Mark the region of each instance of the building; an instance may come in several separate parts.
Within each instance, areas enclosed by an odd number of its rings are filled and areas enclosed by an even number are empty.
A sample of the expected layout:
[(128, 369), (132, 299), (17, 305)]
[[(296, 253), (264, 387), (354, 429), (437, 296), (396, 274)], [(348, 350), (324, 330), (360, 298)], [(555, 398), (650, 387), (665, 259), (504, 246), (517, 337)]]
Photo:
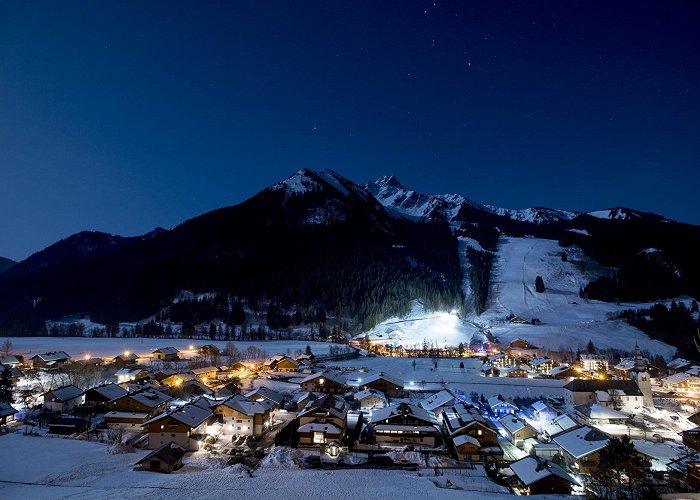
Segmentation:
[(541, 348), (531, 344), (527, 341), (523, 339), (518, 338), (511, 342), (509, 346), (506, 350), (507, 353), (514, 357), (518, 357), (531, 358), (537, 356)]
[(57, 352), (49, 352), (41, 354), (38, 354), (30, 358), (30, 360), (34, 369), (48, 369), (58, 367), (68, 362), (71, 358), (68, 354), (63, 351), (59, 351)]
[(512, 400), (508, 399), (508, 400), (505, 399), (500, 395), (488, 398), (488, 403), (491, 410), (496, 417), (500, 417), (508, 414), (513, 414), (520, 409)]
[(241, 395), (235, 395), (215, 407), (215, 413), (222, 418), (223, 426), (223, 433), (231, 435), (253, 436), (258, 437), (271, 427), (273, 415), (273, 402), (269, 400), (255, 401)]
[(537, 436), (537, 431), (523, 420), (513, 415), (505, 415), (499, 419), (499, 421), (505, 430), (507, 439), (514, 445), (517, 447), (521, 447), (526, 439)]
[(404, 446), (409, 444), (424, 447), (433, 448), (440, 445), (440, 431), (438, 421), (434, 414), (416, 405), (401, 403), (375, 410), (370, 421), (369, 428), (377, 445), (384, 446), (400, 445)]
[(166, 347), (164, 348), (159, 348), (153, 351), (152, 352), (152, 357), (159, 360), (166, 361), (175, 361), (179, 360), (179, 355), (178, 357), (179, 350), (174, 347)]
[(207, 367), (197, 368), (191, 370), (191, 373), (197, 377), (197, 379), (205, 383), (216, 381), (217, 377), (218, 368), (213, 366), (209, 366)]
[(111, 429), (120, 429), (134, 431), (141, 431), (143, 426), (152, 416), (147, 412), (120, 411), (113, 410), (105, 413), (104, 417), (106, 426)]
[(590, 405), (584, 405), (575, 407), (575, 412), (586, 421), (586, 423), (593, 426), (609, 424), (622, 424), (630, 419), (630, 415), (622, 413), (612, 408), (594, 403)]
[(221, 353), (220, 349), (216, 346), (212, 344), (206, 344), (208, 345), (203, 345), (197, 348), (197, 353), (201, 355), (208, 356), (217, 356)]
[(297, 432), (299, 446), (320, 446), (335, 441), (340, 442), (344, 436), (347, 428), (347, 415), (349, 407), (342, 397), (328, 394), (314, 401), (309, 401), (307, 405), (297, 416), (298, 427)]
[(296, 372), (299, 367), (299, 362), (290, 357), (283, 354), (279, 354), (267, 360), (263, 363), (263, 368), (268, 371), (287, 372)]
[(505, 368), (515, 366), (517, 365), (517, 359), (510, 354), (506, 353), (501, 353), (488, 356), (485, 365), (492, 367), (501, 368)]
[(46, 392), (43, 396), (44, 400), (43, 406), (48, 410), (56, 412), (65, 413), (70, 412), (78, 406), (82, 404), (83, 400), (83, 391), (74, 385), (63, 386), (63, 387)]
[(0, 357), (0, 365), (10, 366), (13, 367), (18, 367), (24, 365), (24, 360), (23, 356), (19, 355), (5, 355)]
[(82, 418), (70, 417), (58, 417), (50, 419), (48, 433), (63, 435), (70, 435), (85, 432), (88, 427), (88, 421)]
[[(477, 461), (485, 462), (491, 460), (496, 460), (502, 457), (502, 452), (498, 444), (498, 432), (491, 420), (485, 417), (475, 406), (460, 402), (453, 406), (444, 409), (442, 413), (442, 423), (445, 433), (451, 441), (451, 450), (458, 460)], [(463, 438), (468, 436), (470, 439)]]
[(261, 386), (256, 389), (252, 391), (245, 393), (245, 397), (246, 397), (254, 401), (267, 401), (271, 402), (274, 408), (278, 408), (281, 407), (284, 400), (284, 395), (270, 389), (264, 386)]
[(199, 451), (206, 437), (206, 426), (213, 414), (211, 410), (192, 404), (188, 404), (171, 412), (159, 415), (149, 420), (144, 424), (148, 432), (148, 448), (153, 449), (159, 448), (163, 445), (173, 442), (190, 451)]
[(679, 373), (684, 372), (692, 366), (694, 362), (681, 358), (677, 358), (672, 360), (672, 361), (668, 363), (667, 368), (671, 374)]
[(359, 409), (366, 410), (378, 408), (384, 408), (388, 404), (386, 396), (382, 392), (372, 389), (366, 389), (359, 392), (354, 395), (354, 400), (357, 402)]
[(9, 373), (9, 377), (11, 381), (15, 384), (17, 384), (22, 376), (24, 375), (22, 371), (18, 368), (18, 365), (6, 365), (0, 364), (0, 376), (4, 376), (6, 369)]
[(579, 424), (566, 414), (562, 414), (551, 420), (548, 420), (541, 424), (541, 431), (544, 436), (548, 437), (552, 437), (579, 426)]
[(557, 361), (547, 357), (534, 357), (536, 358), (530, 359), (528, 363), (532, 370), (538, 373), (544, 374), (548, 374), (552, 369), (560, 365)]
[(347, 377), (338, 373), (330, 371), (326, 371), (322, 372), (319, 372), (309, 375), (302, 380), (300, 384), (301, 390), (307, 392), (311, 392), (335, 394), (344, 394), (346, 390)]
[(684, 445), (696, 451), (700, 451), (700, 427), (698, 427), (688, 430), (682, 431), (682, 441)]
[(15, 414), (19, 412), (8, 403), (0, 403), (0, 424), (5, 424), (14, 420)]
[(107, 405), (108, 409), (121, 412), (133, 412), (144, 413), (150, 416), (154, 416), (164, 411), (167, 407), (168, 402), (172, 400), (172, 397), (165, 393), (149, 387), (123, 396), (108, 402)]
[(138, 357), (136, 354), (128, 351), (127, 351), (112, 358), (112, 362), (114, 363), (126, 365), (134, 365), (137, 363)]
[(634, 380), (594, 380), (574, 379), (564, 386), (564, 395), (565, 403), (575, 406), (597, 403), (620, 411), (637, 412), (643, 408), (644, 402), (644, 395)]
[(691, 375), (687, 373), (681, 372), (660, 379), (661, 384), (664, 388), (682, 392), (695, 392), (700, 390), (700, 377)]
[(517, 493), (521, 495), (556, 494), (569, 495), (571, 492), (572, 485), (578, 485), (577, 481), (570, 475), (560, 467), (554, 463), (538, 457), (527, 456), (508, 465), (513, 472), (513, 477), (517, 480), (517, 484), (513, 485)]
[(83, 404), (96, 410), (100, 410), (105, 409), (108, 402), (128, 394), (127, 390), (116, 384), (107, 384), (89, 389), (85, 392)]
[(579, 358), (582, 369), (585, 372), (592, 373), (596, 373), (601, 371), (608, 372), (608, 360), (606, 356), (599, 355), (593, 354), (580, 354)]
[(559, 414), (556, 410), (547, 404), (542, 401), (537, 401), (531, 405), (531, 407), (534, 419), (541, 421), (547, 421), (555, 419)]
[(651, 380), (649, 372), (647, 370), (647, 361), (642, 356), (641, 349), (637, 343), (635, 347), (634, 365), (629, 373), (629, 377), (635, 382), (642, 394), (643, 407), (648, 408), (654, 408), (651, 385)]
[(404, 383), (401, 379), (388, 375), (383, 372), (378, 372), (376, 373), (370, 373), (358, 380), (358, 382), (363, 390), (372, 389), (382, 392), (385, 396), (399, 398), (404, 397)]
[(142, 471), (162, 472), (169, 473), (182, 467), (182, 460), (187, 450), (177, 443), (171, 442), (160, 447), (144, 457), (135, 464)]
[(553, 442), (557, 444), (560, 448), (565, 461), (571, 469), (576, 470), (581, 473), (591, 473), (597, 466), (600, 452), (607, 444), (609, 439), (607, 435), (596, 429), (587, 426), (583, 426), (565, 432), (553, 437)]
[(530, 373), (526, 367), (528, 365), (516, 365), (518, 366), (509, 367), (498, 369), (498, 377), (521, 378), (529, 378)]
[(144, 369), (140, 368), (123, 368), (114, 373), (118, 383), (122, 384), (130, 381), (137, 380), (148, 377), (148, 371)]
[(419, 403), (421, 407), (438, 415), (445, 409), (454, 405), (457, 401), (455, 395), (447, 389), (444, 389), (423, 400)]
[(296, 392), (292, 394), (291, 405), (292, 411), (300, 411), (305, 408), (309, 401), (315, 400), (319, 398), (313, 393), (307, 392)]

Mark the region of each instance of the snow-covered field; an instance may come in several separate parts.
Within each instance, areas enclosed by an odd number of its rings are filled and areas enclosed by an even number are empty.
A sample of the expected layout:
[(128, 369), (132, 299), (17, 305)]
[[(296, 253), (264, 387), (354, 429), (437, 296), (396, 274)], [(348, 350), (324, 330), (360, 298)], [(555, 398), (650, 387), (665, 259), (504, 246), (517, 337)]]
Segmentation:
[[(636, 341), (643, 350), (670, 358), (676, 349), (662, 342), (653, 340), (637, 329), (620, 320), (608, 320), (606, 315), (631, 308), (647, 308), (649, 304), (629, 303), (615, 304), (579, 298), (579, 289), (605, 270), (585, 256), (577, 247), (561, 248), (556, 241), (526, 237), (526, 238), (501, 238), (493, 269), (487, 309), (482, 315), (468, 318), (489, 330), (504, 343), (519, 337), (541, 346), (554, 350), (560, 347), (584, 347), (590, 339), (598, 348), (613, 348), (632, 352)], [(542, 325), (517, 325), (504, 320), (510, 313), (528, 320), (535, 318), (541, 319)], [(535, 280), (538, 275), (544, 279), (545, 293), (536, 293)], [(567, 252), (567, 262), (561, 260), (561, 252)]]
[[(29, 357), (35, 354), (50, 351), (65, 351), (74, 358), (80, 359), (88, 355), (92, 357), (112, 357), (127, 351), (141, 355), (150, 355), (154, 349), (172, 346), (183, 352), (183, 357), (192, 354), (189, 346), (197, 346), (205, 344), (213, 344), (223, 349), (227, 342), (217, 341), (182, 339), (125, 338), (55, 337), (11, 337), (14, 352)], [(249, 346), (254, 346), (264, 350), (269, 357), (279, 353), (288, 354), (293, 354), (298, 351), (302, 351), (309, 345), (317, 356), (327, 355), (331, 346), (340, 346), (332, 343), (287, 340), (283, 341), (267, 341), (261, 342), (235, 341), (234, 345), (241, 351), (245, 351)]]
[[(115, 455), (108, 454), (106, 446), (98, 443), (56, 438), (45, 438), (11, 434), (0, 436), (0, 446), (5, 452), (0, 455), (0, 497), (4, 499), (36, 498), (43, 499), (119, 499), (126, 498), (163, 499), (171, 500), (183, 498), (212, 499), (241, 496), (252, 496), (259, 499), (290, 497), (309, 499), (346, 498), (464, 498), (465, 494), (481, 499), (508, 498), (502, 493), (493, 493), (500, 488), (483, 477), (472, 477), (453, 474), (434, 478), (432, 469), (419, 472), (359, 469), (327, 471), (298, 469), (289, 464), (277, 464), (275, 460), (264, 461), (263, 466), (253, 472), (252, 477), (237, 466), (224, 467), (221, 462), (210, 459), (202, 452), (185, 457), (185, 467), (171, 474), (133, 471), (133, 465), (149, 451), (143, 450)], [(465, 490), (446, 489), (435, 486), (433, 479), (444, 484), (447, 476)]]

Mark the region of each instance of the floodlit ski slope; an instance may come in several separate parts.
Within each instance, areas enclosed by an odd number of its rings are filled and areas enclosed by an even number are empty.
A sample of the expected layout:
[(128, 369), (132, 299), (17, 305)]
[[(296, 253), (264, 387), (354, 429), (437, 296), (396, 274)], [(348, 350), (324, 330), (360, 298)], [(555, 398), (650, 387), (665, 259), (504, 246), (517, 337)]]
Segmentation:
[[(487, 309), (481, 316), (469, 318), (488, 329), (504, 344), (519, 337), (541, 346), (555, 350), (561, 347), (584, 347), (590, 339), (598, 347), (632, 351), (636, 341), (643, 350), (670, 357), (676, 349), (668, 345), (648, 338), (644, 333), (622, 321), (607, 319), (607, 314), (631, 308), (646, 307), (646, 304), (613, 304), (579, 298), (579, 289), (603, 271), (598, 265), (586, 257), (577, 247), (561, 248), (556, 241), (525, 237), (527, 238), (501, 238), (492, 273)], [(535, 318), (541, 319), (542, 325), (517, 325), (505, 320), (506, 316), (511, 313), (528, 320)], [(538, 275), (542, 276), (545, 287), (545, 293), (536, 293), (535, 280)], [(562, 251), (567, 252), (568, 262), (561, 261)]]

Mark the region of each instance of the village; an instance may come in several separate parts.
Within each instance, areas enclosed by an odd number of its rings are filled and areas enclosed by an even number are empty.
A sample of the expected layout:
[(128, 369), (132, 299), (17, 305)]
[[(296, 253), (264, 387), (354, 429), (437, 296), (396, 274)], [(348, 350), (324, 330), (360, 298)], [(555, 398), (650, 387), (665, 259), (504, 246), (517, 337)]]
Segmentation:
[(259, 348), (240, 352), (233, 343), (192, 345), (183, 350), (166, 345), (146, 353), (126, 351), (112, 357), (84, 356), (76, 359), (64, 351), (41, 352), (29, 356), (10, 351), (0, 358), (0, 384), (5, 402), (0, 405), (1, 439), (28, 439), (56, 437), (101, 443), (112, 453), (126, 454), (142, 451), (129, 470), (187, 475), (191, 464), (206, 458), (251, 475), (271, 463), (309, 470), (377, 470), (413, 472), (429, 476), (437, 489), (468, 489), (475, 482), (498, 494), (582, 494), (601, 491), (599, 463), (611, 441), (629, 440), (641, 465), (640, 476), (628, 479), (625, 488), (652, 488), (658, 492), (694, 491), (700, 488), (700, 413), (695, 413), (700, 395), (700, 366), (679, 358), (669, 363), (664, 372), (652, 365), (637, 346), (632, 357), (613, 365), (605, 355), (580, 353), (571, 365), (546, 357), (541, 348), (519, 338), (504, 348), (487, 344), (487, 352), (464, 351), (454, 357), (390, 357), (372, 353), (358, 346), (331, 347), (320, 354), (324, 343), (312, 342), (305, 348), (269, 356)]

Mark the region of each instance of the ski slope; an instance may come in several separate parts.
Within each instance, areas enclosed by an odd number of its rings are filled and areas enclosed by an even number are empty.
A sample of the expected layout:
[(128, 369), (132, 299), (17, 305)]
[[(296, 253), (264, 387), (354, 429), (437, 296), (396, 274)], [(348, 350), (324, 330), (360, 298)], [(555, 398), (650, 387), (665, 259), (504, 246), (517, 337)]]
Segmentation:
[[(556, 241), (528, 237), (514, 238), (501, 238), (493, 269), (487, 309), (481, 316), (470, 315), (469, 319), (492, 333), (504, 344), (518, 338), (523, 338), (537, 345), (551, 349), (584, 347), (590, 339), (598, 348), (613, 348), (623, 351), (632, 351), (636, 341), (644, 350), (670, 358), (676, 349), (662, 342), (653, 340), (637, 329), (620, 320), (609, 320), (607, 316), (626, 309), (648, 307), (649, 304), (632, 303), (614, 304), (579, 298), (579, 290), (587, 283), (607, 270), (588, 258), (577, 247), (561, 248)], [(537, 317), (542, 325), (517, 325), (505, 319), (510, 313), (528, 320)], [(545, 293), (536, 293), (535, 280), (538, 275), (544, 279)], [(562, 251), (567, 252), (567, 262), (561, 260)]]

